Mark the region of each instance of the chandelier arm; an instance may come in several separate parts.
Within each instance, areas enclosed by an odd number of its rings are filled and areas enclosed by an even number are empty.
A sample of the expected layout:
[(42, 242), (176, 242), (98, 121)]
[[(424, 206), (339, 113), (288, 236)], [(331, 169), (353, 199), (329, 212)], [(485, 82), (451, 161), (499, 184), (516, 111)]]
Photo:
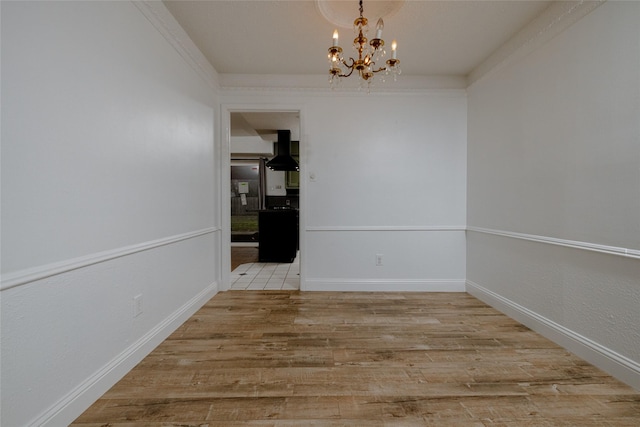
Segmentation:
[[(343, 65), (347, 68), (351, 69), (353, 73), (354, 68), (355, 70), (356, 60), (355, 61), (353, 57), (348, 58), (351, 62), (351, 64), (348, 64), (344, 58), (341, 58), (341, 61)], [(350, 72), (349, 75), (351, 74)]]
[(356, 61), (353, 57), (349, 57), (349, 59), (351, 62), (350, 66), (343, 57), (342, 59), (342, 62), (346, 67), (351, 68), (355, 66)]
[(350, 68), (350, 72), (347, 74), (339, 74), (339, 77), (348, 77), (353, 74), (354, 68)]
[(343, 77), (348, 77), (352, 75), (354, 70), (355, 70), (355, 62), (353, 58), (349, 58), (351, 61), (351, 65), (348, 65), (346, 61), (343, 59), (342, 58), (342, 62), (346, 68), (350, 70), (348, 74), (341, 74), (338, 76)]

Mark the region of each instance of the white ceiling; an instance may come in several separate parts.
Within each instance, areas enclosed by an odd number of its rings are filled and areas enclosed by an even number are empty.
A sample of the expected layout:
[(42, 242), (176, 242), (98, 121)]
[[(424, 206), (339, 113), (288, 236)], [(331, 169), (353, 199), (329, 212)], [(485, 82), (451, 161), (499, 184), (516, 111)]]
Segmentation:
[[(327, 50), (331, 43), (333, 29), (337, 27), (322, 15), (333, 15), (338, 20), (349, 23), (358, 16), (358, 2), (354, 0), (336, 2), (323, 0), (263, 0), (259, 1), (239, 0), (164, 0), (165, 5), (218, 72), (233, 74), (289, 74), (312, 75), (328, 73)], [(503, 0), (445, 1), (407, 0), (400, 3), (400, 9), (384, 16), (385, 26), (383, 36), (388, 46), (396, 38), (403, 75), (429, 76), (440, 75), (466, 76), (485, 59), (548, 6), (550, 1)], [(378, 17), (369, 14), (386, 8), (390, 2), (364, 1), (364, 16), (369, 19), (372, 32)], [(340, 44), (348, 54), (353, 34), (351, 29), (340, 29)]]
[(230, 116), (231, 126), (230, 133), (232, 137), (237, 136), (241, 137), (254, 136), (258, 136), (266, 141), (277, 141), (277, 130), (291, 130), (291, 139), (295, 141), (300, 139), (300, 133), (299, 114), (296, 112), (286, 112), (270, 111), (268, 112), (233, 112)]

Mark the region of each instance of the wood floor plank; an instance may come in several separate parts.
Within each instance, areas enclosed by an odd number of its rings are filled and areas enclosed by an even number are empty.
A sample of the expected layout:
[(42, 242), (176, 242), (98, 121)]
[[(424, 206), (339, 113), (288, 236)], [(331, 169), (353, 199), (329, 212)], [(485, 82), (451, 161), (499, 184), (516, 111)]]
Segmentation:
[(228, 291), (215, 296), (71, 425), (79, 427), (100, 426), (123, 427), (168, 426), (430, 426), (640, 426), (640, 393), (467, 294), (453, 293), (356, 293), (280, 291)]

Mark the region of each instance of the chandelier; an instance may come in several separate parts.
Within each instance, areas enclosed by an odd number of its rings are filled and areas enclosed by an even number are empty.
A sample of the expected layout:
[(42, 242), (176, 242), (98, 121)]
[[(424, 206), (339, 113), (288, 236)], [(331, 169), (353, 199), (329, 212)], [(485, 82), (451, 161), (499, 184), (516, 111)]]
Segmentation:
[(399, 65), (400, 61), (396, 58), (397, 50), (397, 43), (393, 39), (392, 46), (392, 57), (386, 60), (386, 65), (378, 66), (377, 64), (382, 62), (386, 53), (384, 47), (385, 41), (381, 38), (384, 25), (382, 18), (377, 21), (376, 28), (376, 36), (367, 43), (368, 21), (363, 15), (363, 1), (359, 0), (359, 17), (355, 19), (353, 27), (356, 36), (352, 45), (357, 52), (357, 60), (350, 56), (347, 63), (342, 54), (343, 50), (338, 44), (338, 31), (334, 29), (333, 38), (333, 45), (328, 49), (329, 71), (329, 82), (332, 88), (336, 88), (341, 79), (353, 75), (357, 70), (361, 87), (369, 87), (373, 80), (374, 74), (382, 72), (383, 82), (387, 76), (393, 76), (394, 82), (401, 73)]

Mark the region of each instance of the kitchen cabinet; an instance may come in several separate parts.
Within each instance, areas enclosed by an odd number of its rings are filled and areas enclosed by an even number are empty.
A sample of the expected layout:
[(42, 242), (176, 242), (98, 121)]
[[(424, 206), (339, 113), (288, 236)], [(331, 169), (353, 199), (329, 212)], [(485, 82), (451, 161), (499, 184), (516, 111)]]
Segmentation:
[(298, 245), (298, 210), (294, 209), (276, 209), (272, 210), (263, 210), (259, 212), (259, 262), (273, 262), (292, 263), (296, 257)]

